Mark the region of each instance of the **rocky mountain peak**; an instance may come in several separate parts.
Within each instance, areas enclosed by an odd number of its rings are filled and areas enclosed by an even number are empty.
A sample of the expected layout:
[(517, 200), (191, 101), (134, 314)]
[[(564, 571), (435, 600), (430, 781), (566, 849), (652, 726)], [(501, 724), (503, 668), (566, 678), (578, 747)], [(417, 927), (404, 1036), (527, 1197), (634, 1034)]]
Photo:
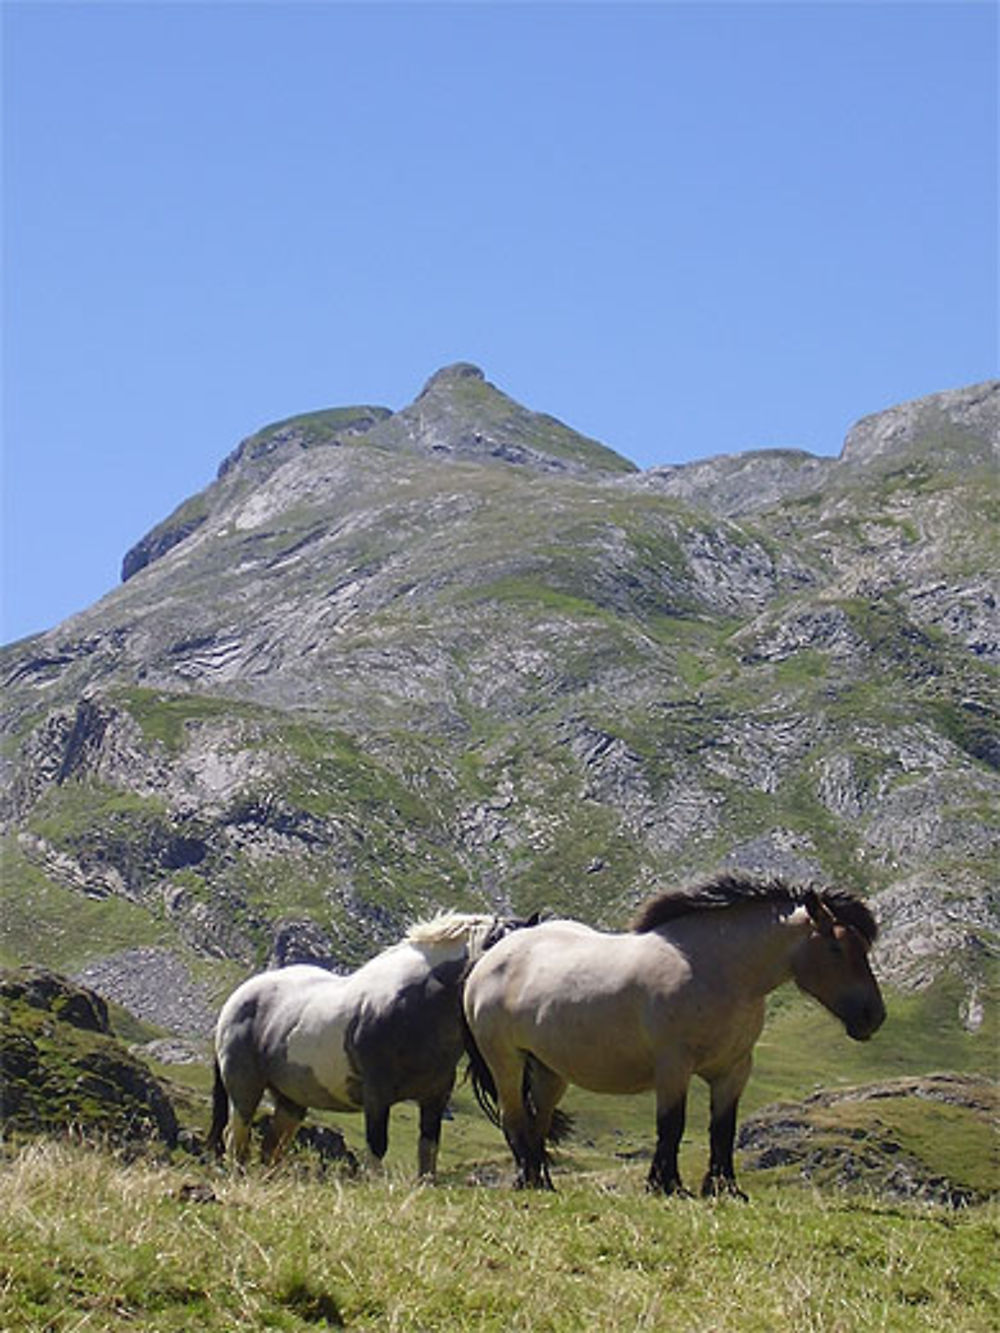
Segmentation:
[(429, 379), (413, 403), (382, 423), (371, 435), (372, 442), (397, 449), (431, 455), (518, 465), (549, 473), (583, 474), (635, 472), (635, 466), (606, 446), (570, 428), (550, 415), (530, 411), (487, 380), (482, 369), (464, 360), (441, 368)]
[(482, 369), (473, 363), (460, 361), (441, 368), (430, 377), (419, 394), (417, 401), (430, 394), (441, 391), (448, 391), (463, 380), (472, 380), (485, 381), (485, 375)]
[(917, 455), (932, 461), (936, 470), (959, 468), (963, 470), (975, 464), (996, 464), (1000, 459), (1000, 380), (993, 380), (907, 402), (860, 419), (847, 435), (840, 461), (846, 467), (885, 470), (917, 461)]

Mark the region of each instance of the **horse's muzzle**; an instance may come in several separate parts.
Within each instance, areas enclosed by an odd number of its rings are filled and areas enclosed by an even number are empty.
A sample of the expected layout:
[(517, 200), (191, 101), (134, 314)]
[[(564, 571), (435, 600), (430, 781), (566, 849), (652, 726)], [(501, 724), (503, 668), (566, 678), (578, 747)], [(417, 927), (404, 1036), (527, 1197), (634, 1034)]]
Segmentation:
[(880, 998), (876, 1001), (866, 1001), (845, 1017), (845, 1026), (848, 1036), (858, 1041), (868, 1041), (881, 1026), (886, 1016), (885, 1006)]

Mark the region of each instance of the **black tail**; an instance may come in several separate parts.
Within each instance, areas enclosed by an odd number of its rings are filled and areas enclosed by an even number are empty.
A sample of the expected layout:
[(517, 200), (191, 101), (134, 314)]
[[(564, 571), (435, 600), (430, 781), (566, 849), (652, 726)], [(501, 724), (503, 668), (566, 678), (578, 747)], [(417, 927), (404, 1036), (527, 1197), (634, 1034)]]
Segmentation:
[[(502, 1128), (497, 1088), (490, 1069), (476, 1043), (467, 1021), (462, 1015), (466, 1051), (468, 1058), (468, 1074), (477, 1102), (489, 1120), (498, 1128)], [(547, 1137), (548, 1142), (559, 1143), (570, 1137), (573, 1130), (573, 1121), (571, 1116), (557, 1108), (553, 1113)], [(522, 1094), (526, 1107), (533, 1113), (535, 1108), (531, 1078), (531, 1074), (534, 1058), (529, 1055), (525, 1061), (523, 1077)]]
[(229, 1097), (222, 1079), (218, 1060), (214, 1061), (213, 1106), (213, 1117), (207, 1140), (207, 1147), (217, 1157), (222, 1157), (224, 1150), (224, 1133), (229, 1117)]
[(498, 1128), (502, 1128), (497, 1090), (491, 1071), (476, 1043), (466, 1018), (463, 1012), (462, 1020), (465, 1048), (468, 1059), (468, 1074), (476, 1100), (486, 1117)]

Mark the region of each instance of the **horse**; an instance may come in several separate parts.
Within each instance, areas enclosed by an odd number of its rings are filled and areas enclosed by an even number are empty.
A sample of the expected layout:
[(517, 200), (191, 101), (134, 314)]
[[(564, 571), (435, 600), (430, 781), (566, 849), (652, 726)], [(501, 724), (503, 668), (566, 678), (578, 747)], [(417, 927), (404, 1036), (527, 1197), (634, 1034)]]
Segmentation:
[(883, 1024), (885, 1007), (867, 958), (878, 929), (869, 908), (847, 892), (725, 873), (705, 883), (651, 897), (640, 909), (628, 933), (604, 933), (572, 920), (551, 920), (501, 941), (472, 968), (465, 985), (464, 1003), (473, 1087), (482, 1107), (505, 1134), (519, 1172), (518, 1187), (552, 1188), (546, 1149), (553, 1112), (569, 1083), (599, 1093), (629, 1094), (655, 1089), (657, 1141), (648, 1178), (649, 1189), (669, 1195), (684, 1194), (677, 1163), (690, 1080), (697, 1074), (710, 1088), (710, 1156), (701, 1194), (746, 1197), (736, 1184), (733, 1156), (738, 1101), (750, 1074), (753, 1048), (763, 1027), (766, 994), (790, 979), (840, 1019), (851, 1038), (865, 1042)]
[(269, 1090), (275, 1109), (264, 1137), (262, 1156), (267, 1165), (277, 1161), (309, 1108), (364, 1113), (366, 1141), (371, 1161), (379, 1164), (387, 1151), (390, 1107), (399, 1101), (415, 1100), (419, 1107), (418, 1171), (421, 1178), (434, 1178), (442, 1120), (464, 1049), (461, 988), (469, 966), (510, 931), (535, 922), (448, 911), (411, 927), (403, 940), (385, 950), (350, 975), (338, 975), (318, 966), (299, 964), (258, 974), (241, 984), (224, 1003), (216, 1025), (212, 1122), (207, 1141), (210, 1151), (246, 1162), (252, 1119), (265, 1090)]

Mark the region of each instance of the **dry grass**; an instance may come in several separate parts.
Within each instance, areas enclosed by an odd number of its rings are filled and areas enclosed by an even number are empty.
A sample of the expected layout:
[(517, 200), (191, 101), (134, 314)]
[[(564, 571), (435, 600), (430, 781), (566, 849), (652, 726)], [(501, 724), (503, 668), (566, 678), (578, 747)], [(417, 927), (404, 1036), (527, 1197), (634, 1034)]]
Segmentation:
[(305, 1179), (291, 1171), (243, 1176), (119, 1161), (109, 1154), (64, 1144), (39, 1143), (6, 1162), (2, 1170), (0, 1327), (54, 1333), (124, 1329), (163, 1330), (302, 1329), (321, 1327), (391, 1330), (469, 1329), (526, 1330), (682, 1329), (695, 1333), (753, 1330), (804, 1333), (994, 1329), (1000, 1314), (994, 1288), (998, 1212), (991, 1207), (956, 1213), (930, 1208), (896, 1208), (791, 1190), (769, 1192), (747, 1205), (647, 1198), (636, 1177), (625, 1173), (614, 1187), (565, 1184), (557, 1196), (466, 1187), (416, 1188), (401, 1174), (361, 1182)]

